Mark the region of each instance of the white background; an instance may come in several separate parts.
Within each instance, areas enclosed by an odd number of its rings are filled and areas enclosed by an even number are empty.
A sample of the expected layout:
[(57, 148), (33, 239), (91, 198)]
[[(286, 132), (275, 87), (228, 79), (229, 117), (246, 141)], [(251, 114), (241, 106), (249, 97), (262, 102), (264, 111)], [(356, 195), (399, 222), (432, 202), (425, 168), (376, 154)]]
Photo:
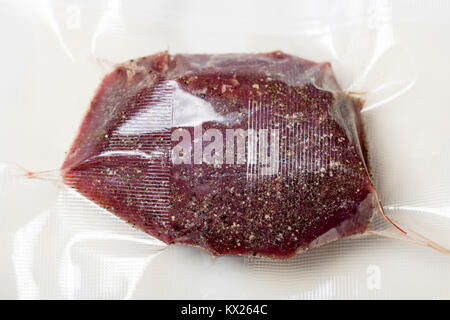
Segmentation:
[(364, 115), (375, 182), (387, 212), (406, 225), (449, 247), (450, 221), (450, 132), (448, 128), (450, 113), (448, 78), (450, 71), (450, 5), (444, 1), (228, 1), (10, 1), (0, 0), (0, 74), (0, 298), (275, 298), (292, 299), (315, 298), (328, 299), (419, 298), (450, 299), (450, 257), (403, 241), (375, 237), (342, 240), (282, 262), (238, 257), (221, 257), (214, 259), (200, 249), (177, 246), (169, 247), (136, 230), (72, 192), (52, 182), (26, 180), (14, 163), (34, 171), (60, 168), (96, 88), (111, 64), (160, 51), (208, 53), (223, 52), (260, 52), (278, 49), (317, 61), (331, 61), (343, 89), (367, 92), (367, 103)]

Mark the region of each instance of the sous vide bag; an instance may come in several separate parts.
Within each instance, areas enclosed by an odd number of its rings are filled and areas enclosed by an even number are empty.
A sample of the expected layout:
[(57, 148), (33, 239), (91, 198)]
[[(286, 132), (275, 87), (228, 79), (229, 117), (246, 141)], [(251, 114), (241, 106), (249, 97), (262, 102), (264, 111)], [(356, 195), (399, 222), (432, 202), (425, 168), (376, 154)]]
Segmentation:
[[(31, 85), (22, 100), (10, 95), (12, 101), (28, 112), (12, 114), (12, 118), (28, 123), (26, 132), (38, 132), (36, 137), (14, 135), (13, 141), (27, 147), (25, 151), (10, 146), (3, 159), (40, 173), (31, 174), (6, 163), (2, 167), (2, 214), (10, 231), (6, 243), (12, 257), (6, 266), (13, 279), (9, 284), (16, 296), (22, 298), (131, 298), (135, 297), (160, 298), (235, 298), (238, 291), (241, 298), (329, 298), (402, 296), (406, 294), (397, 285), (405, 254), (422, 255), (421, 263), (410, 267), (410, 275), (418, 274), (422, 268), (433, 268), (444, 277), (448, 266), (448, 257), (403, 241), (393, 241), (372, 235), (383, 235), (441, 248), (448, 248), (449, 215), (445, 196), (448, 186), (438, 179), (444, 171), (443, 161), (446, 148), (436, 137), (445, 137), (438, 125), (434, 127), (433, 143), (416, 146), (408, 162), (398, 155), (398, 150), (409, 151), (401, 125), (425, 137), (427, 132), (407, 116), (402, 99), (413, 91), (419, 79), (414, 53), (397, 39), (393, 7), (390, 2), (349, 3), (345, 10), (329, 2), (293, 2), (277, 9), (281, 16), (290, 17), (277, 24), (266, 24), (274, 19), (273, 4), (258, 3), (258, 17), (249, 14), (254, 8), (248, 7), (237, 13), (228, 5), (193, 2), (187, 7), (180, 2), (173, 6), (161, 2), (148, 7), (110, 1), (100, 5), (66, 4), (47, 2), (38, 3), (25, 13), (15, 11), (12, 3), (6, 5), (18, 16), (29, 14), (28, 26), (36, 30), (30, 47), (39, 56), (27, 59), (30, 67), (21, 83)], [(62, 183), (60, 171), (41, 172), (46, 169), (60, 167), (96, 88), (106, 73), (113, 70), (117, 63), (168, 49), (175, 53), (255, 53), (279, 50), (317, 62), (330, 62), (338, 82), (346, 94), (359, 96), (366, 100), (362, 113), (372, 180), (381, 198), (386, 214), (407, 231), (408, 237), (381, 218), (371, 222), (367, 238), (341, 240), (283, 261), (249, 257), (221, 257), (213, 260), (208, 254), (198, 249), (181, 246), (170, 246), (132, 227)], [(445, 297), (447, 287), (440, 282), (430, 291), (413, 294)], [(226, 12), (235, 17), (235, 25), (229, 26), (216, 12)], [(44, 123), (59, 134), (31, 129), (41, 127)], [(429, 152), (417, 151), (426, 146), (433, 149), (435, 158), (431, 159)], [(15, 133), (12, 120), (3, 129)], [(202, 26), (187, 23), (201, 18)], [(393, 119), (410, 119), (396, 124)], [(51, 57), (53, 65), (49, 69), (47, 63)], [(50, 82), (41, 81), (44, 73)], [(65, 78), (64, 84), (54, 80)], [(44, 53), (42, 43), (48, 44)], [(31, 151), (42, 156), (31, 156)], [(391, 132), (386, 134), (387, 125)]]

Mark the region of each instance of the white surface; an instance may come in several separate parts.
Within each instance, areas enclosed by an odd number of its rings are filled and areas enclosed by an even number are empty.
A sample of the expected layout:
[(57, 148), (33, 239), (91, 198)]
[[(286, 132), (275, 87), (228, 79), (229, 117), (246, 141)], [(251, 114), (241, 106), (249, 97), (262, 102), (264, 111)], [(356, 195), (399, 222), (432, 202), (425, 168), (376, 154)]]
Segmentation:
[(443, 2), (383, 2), (348, 1), (345, 6), (331, 1), (242, 2), (156, 1), (151, 4), (115, 1), (10, 1), (0, 0), (1, 71), (0, 136), (0, 292), (0, 298), (372, 298), (450, 298), (450, 258), (434, 251), (403, 242), (374, 237), (339, 241), (283, 262), (235, 257), (221, 257), (214, 259), (200, 249), (179, 246), (169, 247), (134, 229), (76, 194), (44, 181), (27, 181), (11, 164), (15, 163), (34, 171), (59, 168), (73, 139), (94, 92), (109, 65), (107, 61), (117, 62), (167, 49), (173, 52), (260, 52), (278, 49), (317, 61), (331, 61), (341, 84), (348, 90), (368, 92), (367, 110), (364, 114), (376, 184), (388, 213), (409, 226), (448, 246), (450, 230), (450, 132), (447, 127), (450, 114), (448, 79), (450, 71), (450, 7)]

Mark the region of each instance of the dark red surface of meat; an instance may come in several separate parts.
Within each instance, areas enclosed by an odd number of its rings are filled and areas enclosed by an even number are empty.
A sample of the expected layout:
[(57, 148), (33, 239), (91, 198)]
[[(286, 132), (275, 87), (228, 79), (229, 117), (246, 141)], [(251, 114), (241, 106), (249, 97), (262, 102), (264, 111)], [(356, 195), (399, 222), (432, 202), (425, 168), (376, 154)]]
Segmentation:
[[(378, 206), (375, 192), (365, 165), (363, 135), (360, 114), (362, 102), (340, 92), (329, 63), (318, 64), (279, 52), (264, 54), (190, 55), (170, 55), (161, 53), (129, 62), (118, 67), (104, 79), (93, 100), (76, 139), (62, 167), (64, 182), (103, 207), (148, 233), (168, 243), (180, 243), (200, 246), (215, 254), (238, 254), (287, 258), (297, 253), (343, 237), (364, 232)], [(230, 133), (246, 132), (247, 137), (232, 139), (234, 147), (226, 139)], [(243, 141), (244, 159), (238, 150)]]

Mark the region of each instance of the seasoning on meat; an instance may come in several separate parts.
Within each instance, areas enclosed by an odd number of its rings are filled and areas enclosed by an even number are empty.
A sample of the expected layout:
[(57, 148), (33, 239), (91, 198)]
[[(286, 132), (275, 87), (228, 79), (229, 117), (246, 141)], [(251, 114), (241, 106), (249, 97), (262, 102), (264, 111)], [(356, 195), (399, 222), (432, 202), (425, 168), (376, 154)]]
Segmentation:
[(360, 112), (362, 101), (341, 92), (329, 63), (315, 63), (277, 51), (265, 54), (171, 55), (165, 52), (130, 61), (118, 67), (105, 77), (93, 100), (76, 139), (62, 167), (64, 182), (98, 204), (141, 229), (167, 243), (179, 243), (199, 246), (214, 254), (253, 255), (284, 258), (328, 242), (365, 231), (373, 214), (379, 209), (376, 192), (369, 178)]

